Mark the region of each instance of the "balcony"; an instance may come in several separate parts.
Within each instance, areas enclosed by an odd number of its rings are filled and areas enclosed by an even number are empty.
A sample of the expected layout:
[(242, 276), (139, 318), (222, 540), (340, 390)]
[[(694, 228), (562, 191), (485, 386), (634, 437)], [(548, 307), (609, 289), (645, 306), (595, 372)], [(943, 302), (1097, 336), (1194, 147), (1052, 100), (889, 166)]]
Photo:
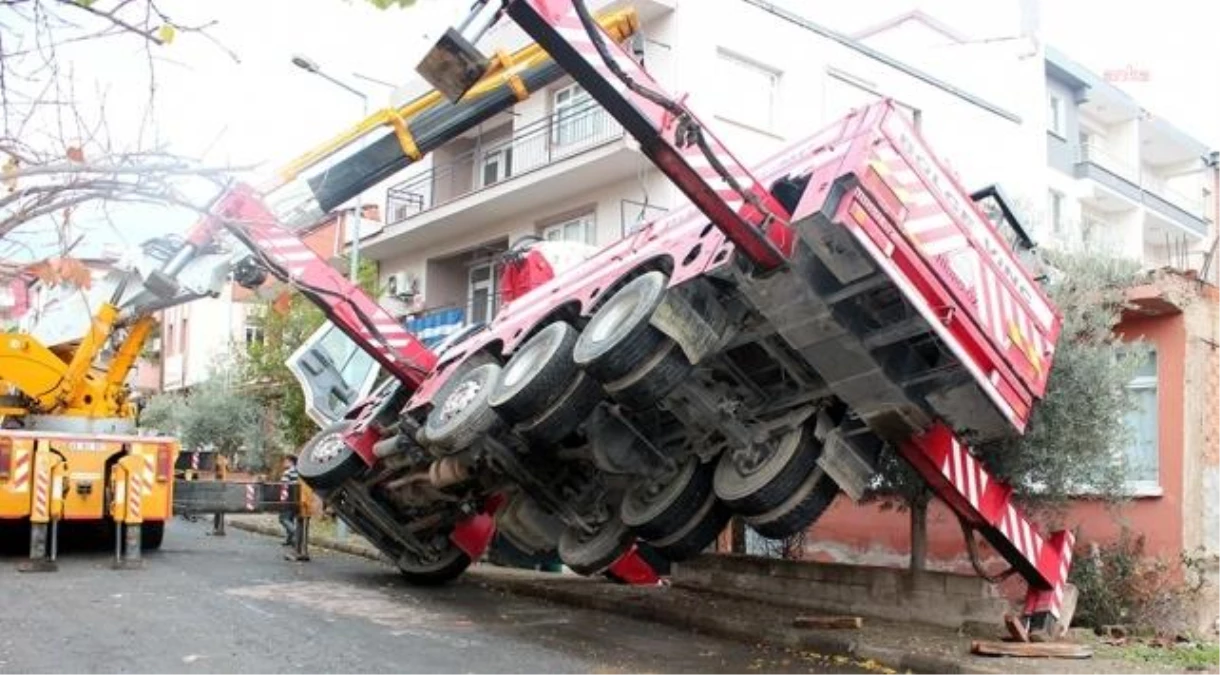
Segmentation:
[[(1074, 173), (1077, 178), (1092, 180), (1109, 192), (1115, 193), (1131, 203), (1143, 205), (1187, 233), (1197, 237), (1206, 236), (1208, 229), (1202, 199), (1193, 199), (1169, 189), (1163, 180), (1139, 166), (1133, 165), (1097, 144), (1081, 144), (1078, 149)], [(1121, 205), (1115, 207), (1115, 199), (1102, 196), (1098, 198), (1100, 208), (1111, 211), (1124, 210)]]
[[(585, 192), (635, 175), (639, 159), (635, 144), (611, 116), (593, 101), (586, 101), (516, 128), (509, 137), (486, 135), (464, 142), (473, 146), (465, 150), (458, 141), (450, 145), (450, 153), (437, 152), (433, 167), (387, 189), (387, 224), (383, 231), (363, 244), (362, 249), (378, 259), (477, 230), (481, 226), (501, 222), (517, 214), (542, 207), (564, 197)], [(444, 221), (444, 228), (430, 227)]]

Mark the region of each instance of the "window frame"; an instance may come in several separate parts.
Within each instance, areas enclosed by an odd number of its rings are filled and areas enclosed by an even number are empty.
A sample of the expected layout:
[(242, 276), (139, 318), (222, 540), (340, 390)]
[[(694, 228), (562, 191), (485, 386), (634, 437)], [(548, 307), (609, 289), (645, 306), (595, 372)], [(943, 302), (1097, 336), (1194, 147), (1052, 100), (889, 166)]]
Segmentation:
[[(571, 242), (596, 246), (596, 215), (594, 211), (589, 211), (546, 224), (540, 228), (540, 237), (546, 241)], [(583, 238), (578, 240), (571, 239), (564, 236), (568, 227), (577, 224), (583, 225)], [(550, 236), (555, 232), (559, 236)]]
[(1048, 93), (1049, 119), (1048, 118), (1047, 131), (1062, 139), (1066, 140), (1066, 114), (1065, 99), (1061, 94), (1052, 91)]
[[(775, 134), (777, 113), (779, 102), (782, 71), (724, 47), (717, 47), (716, 56), (718, 64), (725, 64), (731, 68), (753, 72), (762, 75), (769, 80), (765, 96), (741, 95), (739, 86), (727, 86), (719, 88), (720, 95), (715, 103), (716, 117), (747, 128), (769, 134)], [(743, 101), (748, 100), (750, 106), (765, 110), (765, 120), (760, 120), (749, 115), (742, 115), (734, 108), (725, 105), (725, 101)], [(729, 92), (737, 92), (735, 96)], [(745, 82), (737, 84), (744, 86)]]
[[(1160, 367), (1158, 351), (1152, 350), (1147, 357), (1151, 366), (1151, 373), (1136, 374), (1125, 386), (1128, 392), (1146, 392), (1150, 390), (1153, 394), (1150, 411), (1137, 411), (1150, 416), (1152, 430), (1150, 442), (1151, 448), (1151, 461), (1155, 478), (1124, 478), (1124, 491), (1131, 496), (1159, 496), (1164, 492), (1161, 484), (1160, 441), (1160, 392), (1159, 381)], [(1121, 450), (1124, 463), (1129, 463), (1132, 456), (1132, 444), (1141, 443), (1138, 429), (1128, 427), (1131, 438)], [(1124, 417), (1124, 424), (1128, 424), (1128, 420)]]

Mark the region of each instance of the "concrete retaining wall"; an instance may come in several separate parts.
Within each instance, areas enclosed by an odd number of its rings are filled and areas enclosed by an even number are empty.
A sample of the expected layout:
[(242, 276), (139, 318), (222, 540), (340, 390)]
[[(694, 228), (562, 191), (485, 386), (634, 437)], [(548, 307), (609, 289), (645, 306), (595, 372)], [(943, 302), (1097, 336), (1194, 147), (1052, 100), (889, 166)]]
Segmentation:
[(914, 576), (906, 570), (729, 555), (706, 555), (674, 566), (672, 581), (675, 585), (815, 611), (848, 614), (956, 628), (969, 621), (998, 625), (1010, 607), (993, 585), (977, 577), (937, 572), (924, 572)]

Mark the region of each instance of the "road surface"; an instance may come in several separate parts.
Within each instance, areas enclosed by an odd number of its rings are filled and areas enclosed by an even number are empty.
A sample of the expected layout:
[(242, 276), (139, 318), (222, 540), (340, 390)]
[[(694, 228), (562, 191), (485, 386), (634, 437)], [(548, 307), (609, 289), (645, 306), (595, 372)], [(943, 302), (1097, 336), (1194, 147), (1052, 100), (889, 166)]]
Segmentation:
[(401, 582), (393, 570), (360, 558), (315, 549), (312, 563), (287, 563), (277, 541), (231, 528), (228, 538), (206, 537), (208, 526), (177, 521), (168, 529), (163, 550), (148, 555), (144, 570), (113, 571), (103, 551), (66, 553), (56, 574), (18, 574), (14, 568), (20, 557), (0, 557), (0, 672), (281, 672), (841, 672), (851, 665), (776, 649), (759, 649), (641, 621), (499, 594), (468, 581), (437, 589), (412, 588)]

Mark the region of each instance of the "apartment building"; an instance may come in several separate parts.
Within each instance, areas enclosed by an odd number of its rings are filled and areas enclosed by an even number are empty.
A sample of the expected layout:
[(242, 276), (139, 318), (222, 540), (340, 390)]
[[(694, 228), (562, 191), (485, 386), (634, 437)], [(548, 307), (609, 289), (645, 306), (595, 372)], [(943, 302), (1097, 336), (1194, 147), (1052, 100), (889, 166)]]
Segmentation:
[(1212, 243), (1216, 213), (1216, 182), (1220, 153), (1165, 120), (1145, 110), (1131, 96), (1075, 62), (1054, 47), (1046, 47), (1047, 160), (1048, 172), (1047, 217), (1051, 236), (1058, 245), (1106, 250), (1124, 257), (1140, 260), (1147, 266), (1199, 270)]
[[(499, 310), (498, 257), (511, 244), (526, 235), (606, 245), (681, 203), (681, 195), (645, 158), (633, 140), (576, 84), (564, 79), (434, 152), (387, 190), (385, 228), (362, 241), (360, 254), (378, 261), (383, 284), (397, 300), (392, 306), (424, 340), (435, 342), (465, 323), (489, 320)], [(1043, 162), (1041, 147), (1026, 140), (1041, 128), (1040, 109), (996, 86), (986, 95), (974, 93), (787, 11), (749, 0), (716, 0), (680, 4), (671, 0), (593, 3), (595, 10), (631, 5), (641, 15), (641, 36), (630, 47), (657, 79), (674, 92), (682, 92), (700, 117), (744, 162), (753, 163), (828, 124), (850, 109), (886, 95), (893, 97), (972, 187), (1000, 181), (1013, 193), (1045, 192), (1038, 177), (1020, 169)], [(527, 41), (516, 27), (504, 24), (483, 40), (511, 49)], [(1040, 72), (1021, 63), (1032, 81)], [(974, 151), (981, 141), (993, 150), (986, 153)]]

